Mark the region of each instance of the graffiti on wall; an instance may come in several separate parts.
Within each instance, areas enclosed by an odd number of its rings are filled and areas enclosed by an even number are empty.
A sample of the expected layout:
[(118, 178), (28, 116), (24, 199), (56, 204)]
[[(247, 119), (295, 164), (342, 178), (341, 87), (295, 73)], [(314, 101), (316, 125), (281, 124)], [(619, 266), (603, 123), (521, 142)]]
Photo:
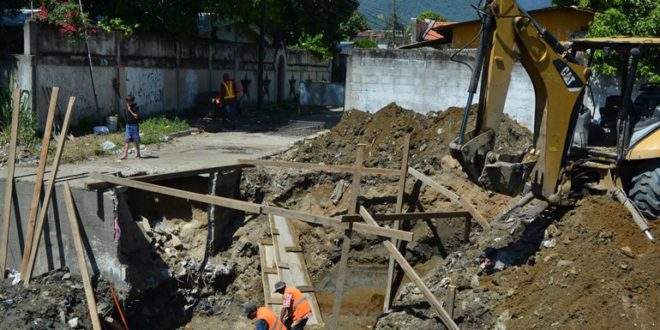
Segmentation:
[(163, 72), (158, 69), (126, 68), (126, 89), (128, 94), (132, 94), (136, 99), (136, 103), (140, 104), (141, 110), (145, 114), (163, 111), (164, 109), (164, 94), (163, 89), (164, 83)]

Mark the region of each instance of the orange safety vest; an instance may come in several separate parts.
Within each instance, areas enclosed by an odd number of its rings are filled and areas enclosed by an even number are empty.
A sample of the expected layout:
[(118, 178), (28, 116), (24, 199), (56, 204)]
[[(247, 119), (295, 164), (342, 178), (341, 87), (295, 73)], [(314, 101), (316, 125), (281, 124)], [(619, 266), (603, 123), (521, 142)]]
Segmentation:
[(263, 320), (267, 322), (269, 330), (287, 330), (283, 323), (279, 320), (275, 314), (270, 308), (266, 307), (260, 307), (257, 309), (256, 320)]
[(236, 96), (234, 92), (234, 85), (233, 81), (230, 80), (230, 81), (223, 82), (225, 94), (224, 97), (224, 99), (232, 99), (236, 98)]
[(293, 316), (293, 320), (296, 321), (303, 318), (307, 314), (311, 311), (311, 307), (309, 303), (305, 298), (301, 291), (293, 287), (285, 287), (285, 293), (291, 294), (293, 298), (292, 304)]

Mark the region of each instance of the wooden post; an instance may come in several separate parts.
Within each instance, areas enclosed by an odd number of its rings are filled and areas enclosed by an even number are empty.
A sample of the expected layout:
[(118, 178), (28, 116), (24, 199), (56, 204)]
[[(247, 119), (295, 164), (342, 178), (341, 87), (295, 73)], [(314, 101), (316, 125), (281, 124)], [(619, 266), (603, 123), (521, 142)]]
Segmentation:
[[(347, 270), (347, 264), (350, 251), (351, 239), (353, 228), (353, 223), (349, 223), (349, 225), (343, 236), (342, 251), (338, 271), (337, 285), (335, 293), (335, 299), (333, 307), (333, 312), (330, 327), (331, 330), (337, 329), (338, 321), (341, 308), (342, 297)], [(349, 213), (356, 214), (358, 210), (358, 200), (360, 187), (361, 175), (360, 167), (362, 167), (364, 159), (364, 144), (359, 144), (356, 151), (355, 170), (353, 173), (353, 180), (351, 193), (349, 203)]]
[(464, 237), (464, 243), (468, 243), (469, 241), (470, 234), (471, 230), (471, 216), (470, 218), (469, 216), (465, 218)]
[(456, 290), (456, 286), (449, 284), (448, 289), (446, 301), (446, 307), (448, 315), (453, 319), (454, 317), (454, 311)]
[(25, 275), (33, 240), (35, 223), (40, 199), (47, 160), (48, 152), (52, 131), (53, 122), (56, 110), (59, 91), (59, 87), (53, 87), (47, 117), (45, 128), (42, 141), (40, 155), (33, 193), (33, 197), (27, 224), (27, 234), (26, 232), (24, 251), (22, 261), (20, 267), (20, 273), (23, 280)]
[[(397, 201), (395, 213), (402, 213), (403, 204), (403, 200), (405, 192), (406, 179), (408, 172), (409, 146), (410, 147), (411, 134), (407, 134), (404, 139), (401, 168), (401, 173), (399, 179), (397, 194)], [(391, 305), (394, 275), (395, 259), (390, 255), (387, 275), (386, 290), (384, 301), (383, 312), (389, 311)], [(400, 228), (400, 220), (394, 220), (393, 227), (395, 230)], [(399, 244), (398, 240), (392, 238), (392, 243), (397, 247)]]
[(64, 196), (70, 224), (72, 237), (76, 251), (77, 257), (86, 297), (88, 308), (92, 324), (94, 330), (100, 330), (102, 329), (96, 305), (95, 298), (91, 283), (84, 252), (80, 236), (75, 206), (72, 194), (68, 182), (64, 182)]
[(12, 202), (15, 166), (16, 152), (20, 106), (20, 90), (16, 87), (13, 92), (12, 113), (12, 117), (9, 152), (7, 165), (8, 171), (5, 190), (3, 215), (2, 232), (2, 236), (0, 240), (0, 279), (4, 279), (6, 268), (5, 269), (8, 244)]
[(66, 139), (70, 120), (76, 98), (75, 96), (71, 96), (68, 105), (67, 109), (60, 133), (60, 141), (58, 141), (58, 147), (53, 162), (50, 176), (43, 203), (40, 209), (39, 216), (35, 225), (35, 230), (29, 258), (24, 278), (23, 277), (25, 287), (29, 286), (36, 259), (39, 243), (43, 230), (45, 220), (46, 222), (47, 213), (54, 188), (58, 170)]

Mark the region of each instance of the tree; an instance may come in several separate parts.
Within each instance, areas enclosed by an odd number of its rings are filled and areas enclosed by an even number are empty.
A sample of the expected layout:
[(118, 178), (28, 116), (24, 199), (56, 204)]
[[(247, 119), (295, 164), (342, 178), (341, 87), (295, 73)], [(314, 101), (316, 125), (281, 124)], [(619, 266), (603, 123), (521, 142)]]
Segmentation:
[(425, 10), (417, 16), (417, 19), (421, 20), (428, 19), (436, 21), (444, 22), (448, 20), (439, 14), (431, 10)]
[[(660, 1), (654, 0), (553, 0), (553, 4), (557, 6), (575, 6), (593, 9), (596, 13), (593, 20), (590, 24), (587, 35), (591, 37), (603, 37), (624, 35), (645, 36), (660, 36)], [(660, 81), (660, 77), (657, 73), (660, 54), (656, 51), (649, 54), (643, 59), (639, 68), (639, 73), (652, 81)], [(603, 73), (612, 74), (616, 73), (616, 63), (619, 59), (615, 57), (606, 55), (601, 52), (597, 52), (594, 59), (596, 70)]]
[(371, 29), (367, 20), (363, 15), (356, 11), (344, 22), (340, 23), (339, 27), (342, 39), (347, 40), (354, 38), (357, 34), (359, 32)]

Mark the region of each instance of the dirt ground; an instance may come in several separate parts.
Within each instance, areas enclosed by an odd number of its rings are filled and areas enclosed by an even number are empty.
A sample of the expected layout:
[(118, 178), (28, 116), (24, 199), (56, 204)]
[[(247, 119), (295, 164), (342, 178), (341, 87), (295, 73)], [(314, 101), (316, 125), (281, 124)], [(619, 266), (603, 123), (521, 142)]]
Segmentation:
[[(405, 246), (404, 255), (438, 299), (444, 301), (449, 283), (458, 287), (454, 318), (460, 329), (541, 329), (552, 328), (627, 329), (656, 329), (660, 321), (659, 290), (660, 253), (657, 243), (646, 240), (623, 207), (608, 196), (589, 196), (573, 207), (551, 208), (530, 223), (512, 217), (492, 224), (495, 229), (486, 233), (473, 221), (473, 230), (467, 242), (463, 238), (465, 219), (460, 218), (407, 222), (402, 227), (413, 232), (415, 239)], [(254, 324), (240, 316), (240, 305), (263, 299), (258, 246), (259, 240), (270, 236), (268, 222), (262, 217), (238, 216), (226, 220), (226, 243), (203, 267), (208, 217), (206, 206), (194, 203), (182, 214), (175, 204), (161, 210), (157, 216), (144, 214), (145, 234), (153, 240), (153, 253), (164, 261), (170, 279), (153, 290), (142, 292), (126, 304), (131, 328), (252, 329)], [(400, 166), (403, 136), (408, 132), (412, 133), (410, 164), (469, 201), (488, 219), (495, 219), (516, 202), (516, 198), (487, 191), (470, 182), (454, 160), (448, 157), (448, 145), (458, 132), (462, 110), (454, 107), (442, 112), (420, 115), (392, 104), (374, 114), (347, 110), (338, 125), (320, 137), (301, 141), (275, 157), (284, 160), (331, 164), (351, 164), (357, 143), (366, 143), (366, 166), (396, 168)], [(339, 324), (342, 329), (444, 329), (443, 323), (416, 287), (404, 275), (398, 278), (399, 287), (391, 312), (382, 313), (388, 255), (379, 237), (353, 234), (346, 287)], [(253, 202), (274, 201), (288, 208), (326, 216), (347, 214), (349, 207), (350, 175), (275, 168), (254, 168), (243, 170), (240, 188), (241, 198)], [(330, 321), (343, 233), (332, 228), (294, 221), (309, 271), (325, 321)], [(366, 175), (362, 180), (359, 203), (375, 214), (395, 212), (397, 179)], [(408, 179), (404, 201), (405, 212), (454, 211), (462, 208), (426, 186)], [(507, 117), (503, 121), (497, 148), (501, 153), (521, 150), (529, 143), (530, 132)], [(54, 322), (52, 328), (62, 327), (55, 314), (44, 317)], [(650, 224), (657, 235), (660, 227), (657, 221)], [(3, 290), (0, 302), (7, 299)]]

